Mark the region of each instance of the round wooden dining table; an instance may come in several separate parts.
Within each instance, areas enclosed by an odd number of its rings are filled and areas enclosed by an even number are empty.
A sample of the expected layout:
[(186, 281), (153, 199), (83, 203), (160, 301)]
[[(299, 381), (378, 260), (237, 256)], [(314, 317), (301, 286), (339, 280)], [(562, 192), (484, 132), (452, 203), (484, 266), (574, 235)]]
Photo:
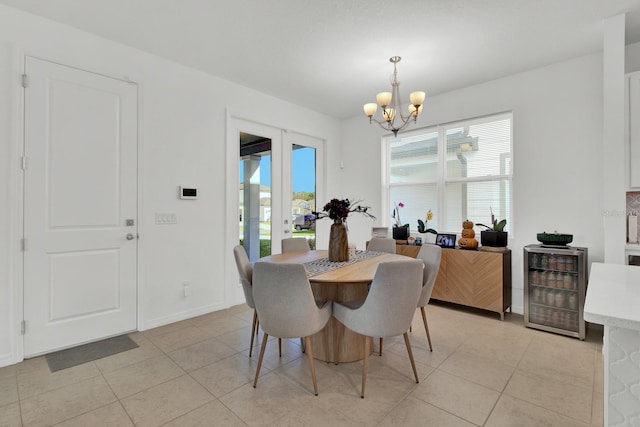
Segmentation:
[[(378, 266), (381, 262), (413, 259), (406, 256), (387, 253), (378, 253), (378, 255), (370, 257), (329, 270), (315, 274), (311, 272), (308, 278), (311, 285), (314, 296), (317, 300), (327, 300), (337, 302), (347, 302), (365, 299), (368, 293), (368, 286), (372, 281)], [(314, 355), (316, 359), (328, 362), (348, 362), (360, 360), (364, 357), (365, 340), (363, 336), (347, 328), (332, 316), (327, 324), (322, 330), (311, 337)], [(314, 250), (308, 251), (283, 253), (260, 258), (257, 262), (306, 263), (319, 260), (327, 257), (327, 250)]]

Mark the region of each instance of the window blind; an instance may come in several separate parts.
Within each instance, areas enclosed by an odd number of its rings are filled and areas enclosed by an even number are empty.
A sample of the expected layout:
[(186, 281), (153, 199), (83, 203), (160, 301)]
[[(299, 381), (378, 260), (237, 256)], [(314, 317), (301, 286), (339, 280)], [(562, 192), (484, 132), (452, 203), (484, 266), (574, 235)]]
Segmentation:
[(511, 224), (511, 185), (512, 115), (508, 113), (435, 126), (395, 138), (391, 137), (386, 139), (388, 157), (387, 162), (385, 196), (389, 203), (389, 213), (393, 211), (397, 203), (401, 202), (406, 206), (400, 210), (402, 224), (409, 223), (412, 230), (417, 230), (417, 219), (424, 219), (427, 210), (432, 210), (435, 219), (428, 225), (442, 232), (460, 232), (462, 221), (467, 219), (490, 225), (491, 212), (499, 219), (507, 218), (507, 230)]

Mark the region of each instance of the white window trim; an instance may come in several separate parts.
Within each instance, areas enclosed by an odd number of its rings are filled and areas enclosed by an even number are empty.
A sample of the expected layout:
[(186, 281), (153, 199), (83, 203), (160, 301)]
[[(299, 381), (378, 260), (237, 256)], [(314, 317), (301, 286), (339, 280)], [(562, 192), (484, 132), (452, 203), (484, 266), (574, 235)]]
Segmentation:
[[(446, 218), (445, 189), (447, 184), (464, 182), (468, 183), (472, 182), (509, 181), (509, 207), (510, 217), (506, 219), (509, 226), (509, 239), (514, 238), (513, 230), (515, 230), (514, 222), (513, 195), (513, 131), (514, 125), (513, 112), (501, 112), (477, 117), (439, 124), (417, 129), (404, 133), (399, 137), (388, 135), (382, 137), (382, 195), (381, 199), (383, 208), (382, 222), (384, 226), (392, 227), (391, 210), (386, 208), (390, 206), (390, 187), (413, 186), (416, 182), (391, 184), (390, 179), (390, 141), (427, 133), (437, 133), (438, 171), (436, 180), (422, 181), (418, 184), (436, 184), (438, 202), (441, 212), (437, 220), (437, 224), (435, 228), (445, 233), (457, 233), (461, 230), (450, 230), (444, 231), (444, 218)], [(462, 178), (446, 178), (446, 130), (463, 126), (470, 126), (493, 120), (497, 121), (503, 119), (509, 119), (511, 124), (510, 129), (510, 155), (511, 161), (510, 174), (491, 175), (479, 177)]]

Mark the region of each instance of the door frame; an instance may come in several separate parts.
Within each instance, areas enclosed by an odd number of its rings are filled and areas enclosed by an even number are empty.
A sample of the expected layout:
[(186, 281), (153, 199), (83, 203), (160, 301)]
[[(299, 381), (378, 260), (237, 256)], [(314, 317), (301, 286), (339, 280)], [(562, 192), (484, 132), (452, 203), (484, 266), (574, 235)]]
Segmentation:
[(0, 366), (18, 363), (24, 360), (24, 335), (21, 329), (24, 318), (24, 270), (25, 266), (22, 245), (24, 234), (24, 173), (21, 160), (25, 150), (24, 129), (25, 118), (24, 113), (25, 103), (22, 76), (25, 72), (26, 57), (33, 57), (84, 71), (127, 82), (137, 86), (136, 112), (137, 116), (137, 158), (136, 191), (137, 229), (138, 235), (136, 257), (136, 330), (144, 330), (143, 311), (144, 282), (143, 269), (144, 240), (139, 237), (144, 236), (143, 209), (143, 154), (142, 117), (143, 85), (140, 79), (132, 79), (128, 76), (117, 75), (111, 72), (103, 72), (97, 64), (78, 64), (78, 60), (71, 57), (57, 58), (36, 49), (26, 49), (11, 43), (10, 48), (11, 55), (10, 59), (13, 83), (10, 93), (10, 106), (11, 122), (9, 132), (10, 144), (9, 187), (10, 191), (9, 224), (9, 239), (12, 243), (9, 252), (9, 275), (10, 323), (9, 330), (13, 332), (10, 343), (11, 353), (5, 357), (0, 354)]
[[(316, 183), (316, 204), (319, 197), (324, 198), (324, 186), (326, 139), (296, 131), (262, 121), (237, 111), (226, 109), (226, 163), (225, 175), (227, 180), (225, 199), (224, 266), (225, 264), (224, 283), (225, 296), (224, 302), (227, 307), (244, 302), (244, 295), (238, 277), (233, 254), (233, 249), (236, 245), (239, 229), (237, 217), (239, 202), (239, 183), (237, 178), (239, 173), (238, 160), (239, 162), (238, 148), (239, 136), (236, 132), (235, 122), (240, 121), (270, 128), (280, 132), (281, 147), (277, 148), (281, 160), (276, 163), (282, 178), (280, 184), (282, 193), (291, 194), (291, 184), (290, 180), (291, 172), (291, 156), (290, 151), (292, 135), (308, 136), (318, 141), (322, 151), (320, 156), (316, 158), (316, 174), (320, 173), (320, 177)], [(276, 227), (272, 227), (272, 254), (280, 251), (278, 245), (274, 246), (274, 240), (284, 236), (284, 224), (280, 223)], [(277, 214), (282, 218), (282, 212), (291, 211), (291, 201), (282, 196), (282, 202), (277, 206), (272, 206), (272, 217), (274, 208), (278, 209)], [(272, 162), (272, 174), (276, 167)], [(278, 235), (274, 234), (274, 230), (279, 231)], [(272, 155), (272, 160), (276, 156)], [(285, 179), (285, 175), (290, 178)]]

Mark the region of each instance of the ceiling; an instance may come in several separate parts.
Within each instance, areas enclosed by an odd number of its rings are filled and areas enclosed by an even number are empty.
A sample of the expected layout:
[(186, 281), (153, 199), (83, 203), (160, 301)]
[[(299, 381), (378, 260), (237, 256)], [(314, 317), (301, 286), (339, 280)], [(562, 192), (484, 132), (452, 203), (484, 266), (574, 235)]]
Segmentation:
[(2, 4), (33, 13), (160, 56), (340, 119), (361, 115), (363, 103), (375, 101), (375, 93), (389, 90), (389, 77), (394, 69), (388, 59), (396, 54), (403, 58), (398, 67), (401, 94), (406, 102), (409, 91), (424, 90), (430, 96), (602, 50), (604, 19), (623, 12), (635, 11), (627, 15), (626, 44), (640, 41), (640, 0), (261, 0), (0, 0)]

